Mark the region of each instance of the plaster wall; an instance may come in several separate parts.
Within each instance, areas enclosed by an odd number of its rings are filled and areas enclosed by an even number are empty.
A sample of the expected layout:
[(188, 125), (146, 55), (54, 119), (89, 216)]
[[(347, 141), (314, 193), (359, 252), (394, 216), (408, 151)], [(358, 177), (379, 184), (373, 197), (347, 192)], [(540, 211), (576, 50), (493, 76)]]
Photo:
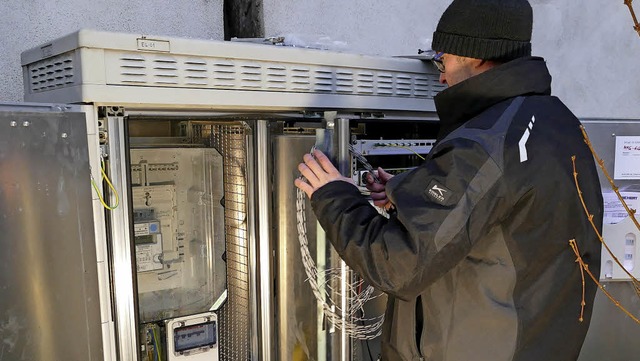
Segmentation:
[[(533, 53), (546, 57), (553, 79), (553, 91), (580, 117), (640, 118), (640, 108), (634, 105), (640, 93), (640, 82), (633, 81), (640, 53), (640, 38), (632, 27), (631, 17), (624, 3), (604, 0), (585, 1), (577, 0), (530, 0), (534, 9)], [(5, 0), (0, 3), (5, 18), (0, 24), (0, 60), (4, 66), (0, 70), (0, 102), (19, 102), (24, 97), (20, 64), (20, 52), (81, 28), (221, 40), (223, 36), (222, 0), (195, 0), (184, 2), (143, 0), (134, 2), (123, 0), (98, 0), (91, 2), (76, 0), (29, 1)], [(310, 44), (319, 41), (340, 50), (383, 55), (413, 55), (430, 45), (432, 33), (442, 12), (450, 2), (441, 0), (391, 2), (383, 0), (353, 0), (349, 2), (334, 0), (263, 0), (265, 36), (285, 35)]]
[(219, 40), (223, 40), (223, 19), (222, 0), (194, 0), (182, 1), (160, 0), (95, 0), (91, 1), (75, 0), (1, 0), (0, 11), (3, 15), (3, 19), (0, 23), (0, 78), (0, 102), (19, 102), (23, 100), (23, 85), (20, 55), (23, 51), (83, 28), (122, 32)]
[[(636, 81), (640, 62), (640, 37), (633, 29), (631, 16), (623, 1), (597, 0), (530, 0), (534, 11), (533, 54), (546, 57), (553, 78), (552, 89), (578, 117), (640, 118), (640, 107), (636, 104), (640, 91), (640, 82)], [(385, 55), (412, 55), (417, 53), (417, 49), (428, 47), (439, 17), (450, 1), (446, 0), (407, 0), (394, 2), (386, 0), (354, 0), (347, 2), (336, 0), (264, 0), (265, 36), (285, 35), (309, 40), (310, 45), (323, 36), (330, 40), (322, 39), (321, 44), (343, 42), (347, 45), (337, 47), (357, 52)], [(640, 5), (636, 5), (637, 9), (640, 14)]]

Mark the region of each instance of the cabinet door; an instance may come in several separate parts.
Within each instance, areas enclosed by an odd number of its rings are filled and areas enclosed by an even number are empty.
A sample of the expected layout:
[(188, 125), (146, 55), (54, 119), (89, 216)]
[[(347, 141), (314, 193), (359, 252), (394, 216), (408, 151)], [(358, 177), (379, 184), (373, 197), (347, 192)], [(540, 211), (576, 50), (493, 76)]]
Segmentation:
[(69, 107), (18, 104), (20, 105), (0, 105), (0, 223), (0, 341), (0, 358), (10, 360), (101, 360), (103, 356), (93, 216), (91, 196), (91, 186), (85, 113), (70, 111)]

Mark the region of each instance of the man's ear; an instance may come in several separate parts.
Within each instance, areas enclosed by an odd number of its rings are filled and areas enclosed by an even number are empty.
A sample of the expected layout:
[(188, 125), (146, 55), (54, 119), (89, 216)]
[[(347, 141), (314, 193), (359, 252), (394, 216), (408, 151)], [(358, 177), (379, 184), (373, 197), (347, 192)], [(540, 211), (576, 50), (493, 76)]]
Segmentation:
[(494, 67), (499, 64), (498, 62), (489, 60), (477, 59), (472, 59), (477, 61), (473, 64), (474, 68), (479, 71), (482, 72)]
[(482, 68), (486, 66), (490, 63), (488, 60), (478, 59), (473, 59), (477, 62), (474, 63), (474, 67), (477, 68)]

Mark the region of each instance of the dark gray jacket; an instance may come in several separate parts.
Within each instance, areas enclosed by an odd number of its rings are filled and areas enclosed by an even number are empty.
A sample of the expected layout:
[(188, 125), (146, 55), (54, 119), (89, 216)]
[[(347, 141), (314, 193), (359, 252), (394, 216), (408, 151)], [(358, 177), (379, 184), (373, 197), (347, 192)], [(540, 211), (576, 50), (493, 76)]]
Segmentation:
[(601, 191), (593, 158), (582, 138), (579, 121), (556, 97), (550, 96), (550, 77), (543, 58), (530, 57), (511, 61), (449, 88), (435, 98), (442, 126), (438, 141), (423, 165), (390, 180), (386, 192), (398, 211), (388, 219), (379, 215), (353, 185), (345, 182), (332, 182), (317, 190), (311, 199), (314, 212), (340, 255), (346, 263), (373, 285), (390, 295), (383, 332), (383, 360), (484, 361), (565, 361), (577, 359), (589, 324), (596, 288), (587, 278), (584, 321), (579, 323), (582, 297), (581, 274), (568, 240), (575, 239), (585, 260), (594, 274), (599, 275), (600, 244), (583, 208), (576, 189), (571, 158), (575, 155), (579, 183), (596, 226), (601, 230), (602, 210)]

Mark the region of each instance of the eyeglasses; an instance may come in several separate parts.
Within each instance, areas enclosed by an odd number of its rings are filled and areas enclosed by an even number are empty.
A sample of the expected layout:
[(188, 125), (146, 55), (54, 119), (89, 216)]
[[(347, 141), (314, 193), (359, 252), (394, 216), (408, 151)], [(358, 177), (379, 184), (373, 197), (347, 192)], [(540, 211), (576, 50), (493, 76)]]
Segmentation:
[(445, 66), (442, 60), (442, 56), (444, 55), (444, 52), (440, 52), (436, 54), (435, 54), (431, 60), (434, 65), (435, 65), (439, 72), (444, 73), (445, 73)]

